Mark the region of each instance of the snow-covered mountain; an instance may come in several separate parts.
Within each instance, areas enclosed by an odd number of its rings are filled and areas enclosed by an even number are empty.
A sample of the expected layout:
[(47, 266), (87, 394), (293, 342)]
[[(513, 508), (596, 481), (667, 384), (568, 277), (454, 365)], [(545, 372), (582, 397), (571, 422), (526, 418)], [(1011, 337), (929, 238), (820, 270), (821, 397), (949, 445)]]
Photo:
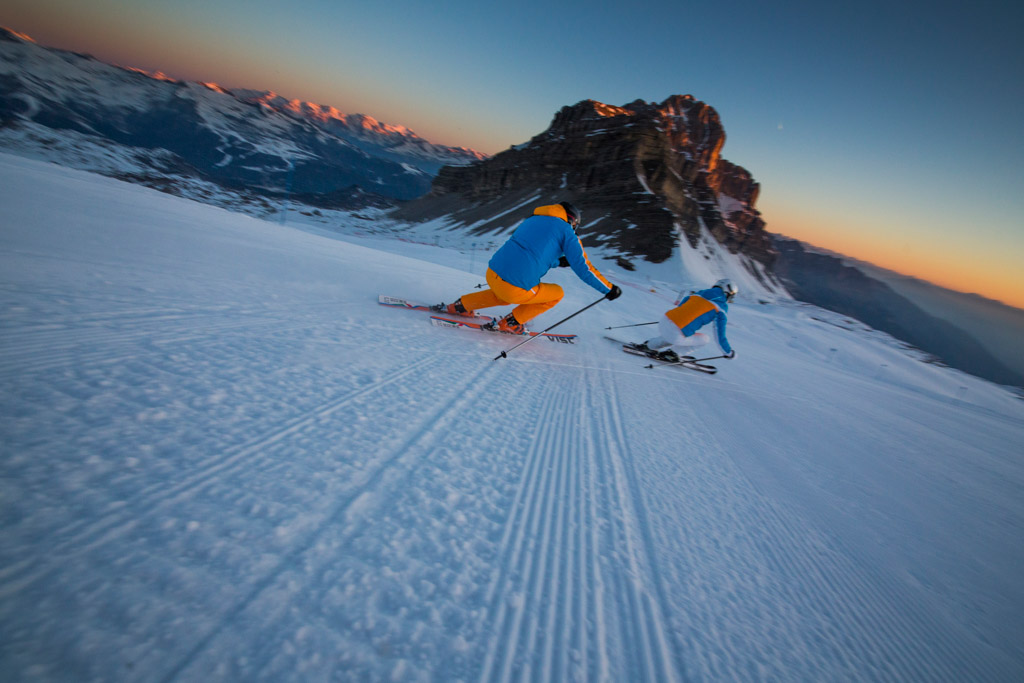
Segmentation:
[[(482, 236), (397, 229), (381, 212), (265, 221), (80, 171), (0, 153), (0, 680), (11, 681), (671, 681), (1018, 681), (1024, 679), (1024, 544), (1024, 401), (1004, 387), (937, 365), (893, 338), (823, 309), (784, 299), (762, 304), (745, 297), (730, 308), (729, 337), (738, 354), (713, 376), (645, 364), (604, 338), (608, 327), (655, 320), (689, 277), (680, 261), (604, 268), (625, 294), (595, 306), (562, 326), (581, 336), (573, 346), (534, 341), (493, 362), (512, 337), (430, 327), (424, 314), (378, 306), (379, 292), (446, 301), (478, 285), (490, 244)], [(567, 298), (535, 323), (546, 326), (593, 301), (596, 293), (556, 268)], [(644, 339), (648, 326), (613, 330), (624, 339)]]
[(407, 199), (424, 194), (439, 166), (472, 162), (484, 156), (471, 150), (431, 144), (402, 127), (384, 125), (362, 115), (346, 115), (332, 108), (248, 90), (230, 91), (211, 83), (180, 82), (164, 76), (106, 64), (89, 56), (40, 46), (28, 37), (0, 28), (0, 147), (161, 187), (177, 185), (180, 193), (197, 195), (223, 190), (274, 197), (293, 193), (329, 205), (366, 204), (369, 197)]
[(1024, 310), (1017, 308), (978, 294), (954, 291), (920, 279), (885, 270), (871, 264), (861, 262), (857, 265), (865, 272), (882, 281), (932, 315), (949, 321), (974, 336), (985, 345), (987, 350), (1020, 375), (1024, 375), (1024, 354), (1020, 354), (1020, 340), (1024, 338)]
[(400, 163), (411, 163), (433, 174), (444, 165), (461, 166), (486, 158), (484, 154), (466, 148), (445, 146), (428, 142), (404, 126), (386, 124), (364, 114), (345, 114), (332, 107), (283, 97), (273, 92), (235, 89), (231, 94), (246, 102), (256, 103), (268, 109), (314, 122), (317, 126), (358, 146), (374, 156), (389, 158)]
[[(927, 351), (951, 366), (990, 380), (1009, 385), (1024, 386), (1024, 367), (1020, 367), (1019, 334), (1024, 328), (1024, 311), (1003, 321), (1014, 309), (1003, 306), (988, 314), (976, 300), (966, 309), (974, 314), (968, 318), (963, 314), (949, 316), (948, 292), (943, 304), (931, 315), (891, 287), (876, 268), (870, 268), (835, 253), (826, 253), (794, 240), (776, 237), (775, 242), (779, 255), (774, 270), (797, 299), (850, 316)], [(1016, 342), (1002, 361), (985, 347), (1000, 348), (990, 339), (985, 346), (973, 336), (983, 328), (981, 321), (987, 321), (987, 328), (999, 330), (997, 338), (1015, 337)], [(941, 290), (932, 284), (928, 289), (933, 299)], [(899, 282), (891, 273), (888, 282)]]

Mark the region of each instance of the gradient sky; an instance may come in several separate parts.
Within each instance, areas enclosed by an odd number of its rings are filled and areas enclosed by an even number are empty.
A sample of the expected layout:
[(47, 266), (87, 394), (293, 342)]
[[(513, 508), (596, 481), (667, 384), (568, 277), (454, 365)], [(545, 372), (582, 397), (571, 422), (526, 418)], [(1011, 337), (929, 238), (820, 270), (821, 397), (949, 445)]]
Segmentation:
[(430, 141), (496, 153), (544, 131), (559, 108), (588, 98), (620, 106), (637, 99), (659, 102), (674, 94), (690, 94), (717, 109), (728, 136), (722, 156), (748, 169), (763, 186), (758, 204), (769, 230), (944, 285), (1024, 307), (1024, 47), (1024, 5), (1007, 2), (861, 2), (832, 6), (817, 2), (648, 2), (630, 10), (634, 3), (437, 1), (241, 0), (3, 0), (0, 22), (47, 45), (91, 53), (102, 60), (231, 87), (264, 89), (408, 127)]

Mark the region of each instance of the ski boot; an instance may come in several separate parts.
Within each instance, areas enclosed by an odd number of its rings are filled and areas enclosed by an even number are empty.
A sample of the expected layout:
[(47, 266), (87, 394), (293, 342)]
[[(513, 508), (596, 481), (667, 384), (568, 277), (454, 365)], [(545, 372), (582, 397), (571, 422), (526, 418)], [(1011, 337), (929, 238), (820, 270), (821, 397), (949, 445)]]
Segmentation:
[(467, 317), (474, 317), (476, 312), (467, 310), (462, 303), (461, 298), (452, 303), (446, 304), (442, 303), (432, 307), (433, 310), (451, 315)]
[[(662, 353), (657, 348), (649, 347), (646, 342), (647, 341), (633, 344), (635, 349), (652, 358), (662, 360)], [(672, 353), (674, 352), (668, 351), (664, 353)]]
[(660, 352), (656, 352), (656, 358), (659, 360), (670, 363), (681, 363), (690, 362), (695, 360), (695, 356), (685, 355), (680, 356), (676, 351), (670, 349)]
[(503, 318), (484, 325), (485, 328), (505, 333), (519, 335), (526, 334), (526, 329), (524, 324), (518, 322), (515, 318), (513, 313), (510, 313)]

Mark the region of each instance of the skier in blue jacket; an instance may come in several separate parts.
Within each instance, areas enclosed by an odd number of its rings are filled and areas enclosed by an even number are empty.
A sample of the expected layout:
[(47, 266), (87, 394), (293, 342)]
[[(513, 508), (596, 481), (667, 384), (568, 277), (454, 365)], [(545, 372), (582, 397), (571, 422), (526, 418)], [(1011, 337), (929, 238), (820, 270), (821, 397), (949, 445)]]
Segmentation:
[(660, 351), (659, 356), (665, 360), (674, 362), (679, 360), (679, 355), (675, 349), (694, 349), (707, 344), (710, 340), (709, 335), (696, 331), (710, 323), (715, 323), (717, 341), (723, 352), (725, 358), (735, 358), (735, 353), (726, 336), (726, 331), (728, 304), (732, 302), (738, 291), (737, 287), (729, 279), (721, 279), (710, 288), (698, 291), (687, 297), (675, 308), (667, 312), (659, 321), (659, 336), (648, 340), (641, 345), (641, 349), (651, 351)]
[(444, 306), (448, 314), (473, 315), (476, 310), (500, 305), (517, 304), (515, 308), (495, 325), (500, 331), (517, 334), (525, 333), (525, 323), (552, 308), (564, 297), (560, 285), (541, 282), (541, 278), (553, 267), (571, 267), (579, 278), (611, 300), (621, 295), (621, 289), (607, 280), (590, 262), (576, 233), (581, 217), (580, 211), (568, 201), (558, 204), (536, 207), (533, 215), (524, 220), (502, 247), (491, 257), (486, 275), (488, 289), (463, 295), (455, 302)]

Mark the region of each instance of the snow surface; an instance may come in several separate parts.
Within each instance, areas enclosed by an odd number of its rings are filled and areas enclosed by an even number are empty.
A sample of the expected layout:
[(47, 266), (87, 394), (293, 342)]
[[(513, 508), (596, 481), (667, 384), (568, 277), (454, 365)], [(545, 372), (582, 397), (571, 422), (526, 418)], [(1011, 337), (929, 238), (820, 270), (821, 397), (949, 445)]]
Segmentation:
[[(1018, 681), (1024, 679), (1024, 463), (1024, 403), (1007, 389), (921, 360), (921, 354), (845, 318), (782, 298), (762, 305), (747, 297), (731, 308), (729, 335), (739, 354), (713, 377), (665, 367), (651, 370), (604, 339), (604, 327), (655, 320), (695, 275), (600, 266), (626, 291), (618, 301), (601, 303), (563, 326), (582, 336), (574, 347), (537, 340), (494, 362), (512, 337), (430, 327), (424, 314), (380, 307), (378, 293), (447, 301), (481, 283), (485, 253), (374, 232), (372, 215), (334, 229), (263, 221), (45, 162), (0, 156), (0, 679), (21, 681), (418, 680), (507, 681), (814, 680)], [(550, 274), (567, 289), (566, 300), (533, 325), (548, 326), (598, 296), (563, 269)], [(627, 339), (644, 339), (645, 326), (614, 331)]]

